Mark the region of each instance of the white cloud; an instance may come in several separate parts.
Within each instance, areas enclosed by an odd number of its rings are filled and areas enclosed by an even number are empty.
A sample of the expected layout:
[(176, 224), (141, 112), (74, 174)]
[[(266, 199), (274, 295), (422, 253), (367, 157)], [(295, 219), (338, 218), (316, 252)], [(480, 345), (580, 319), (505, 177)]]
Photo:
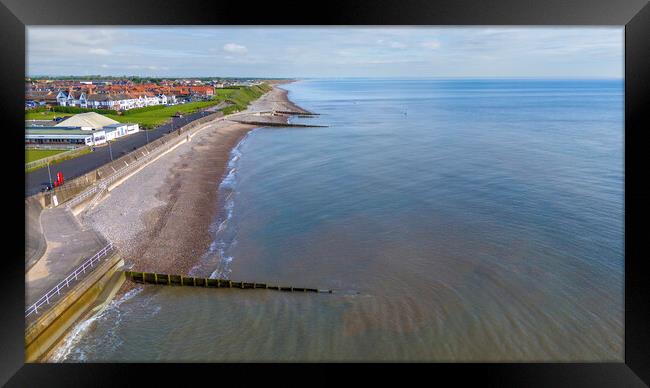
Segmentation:
[[(227, 75), (240, 76), (395, 76), (419, 74), (426, 76), (584, 76), (588, 69), (588, 76), (621, 77), (623, 72), (623, 31), (621, 27), (577, 28), (539, 27), (535, 28), (473, 27), (404, 27), (377, 28), (337, 27), (328, 28), (176, 27), (27, 27), (27, 74), (38, 75), (103, 74), (116, 75), (136, 73), (171, 76)], [(196, 43), (201, 41), (220, 42), (207, 49)]]
[(89, 50), (89, 53), (92, 54), (98, 55), (102, 55), (107, 56), (105, 55), (110, 55), (111, 53), (109, 50), (101, 48), (94, 48)]
[(427, 41), (429, 42), (425, 42), (421, 43), (421, 46), (430, 49), (437, 49), (440, 47), (440, 43), (437, 41)]
[(248, 52), (248, 50), (245, 46), (233, 43), (228, 43), (223, 46), (223, 50), (227, 52), (239, 54), (244, 54)]
[(395, 41), (387, 41), (383, 39), (378, 39), (377, 41), (376, 39), (376, 43), (380, 45), (385, 46), (396, 49), (402, 49), (407, 47), (407, 45), (401, 42)]

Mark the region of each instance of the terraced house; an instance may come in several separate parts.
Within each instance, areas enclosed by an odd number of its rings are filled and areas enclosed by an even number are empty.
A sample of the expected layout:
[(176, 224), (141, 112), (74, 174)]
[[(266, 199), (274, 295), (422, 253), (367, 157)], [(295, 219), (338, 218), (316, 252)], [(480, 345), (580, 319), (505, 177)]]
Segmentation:
[(86, 93), (82, 91), (74, 91), (59, 91), (56, 98), (57, 101), (60, 106), (78, 107), (83, 108), (87, 108), (87, 100)]
[(158, 95), (148, 92), (144, 92), (142, 93), (129, 93), (107, 94), (106, 93), (89, 95), (87, 98), (88, 103), (87, 108), (119, 110), (125, 110), (163, 104), (168, 104), (176, 101), (175, 96)]
[(208, 99), (214, 96), (214, 86), (175, 81), (169, 82), (137, 84), (127, 80), (106, 82), (82, 81), (50, 80), (42, 81), (37, 80), (26, 83), (26, 109), (33, 108), (40, 106), (58, 106), (99, 109), (125, 110), (156, 105), (166, 105), (175, 104), (181, 100), (190, 101)]

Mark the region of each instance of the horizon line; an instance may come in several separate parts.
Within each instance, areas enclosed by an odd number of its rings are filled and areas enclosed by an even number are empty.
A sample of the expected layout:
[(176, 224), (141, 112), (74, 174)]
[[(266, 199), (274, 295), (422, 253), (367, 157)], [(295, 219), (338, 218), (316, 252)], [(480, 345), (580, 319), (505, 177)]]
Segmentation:
[(624, 80), (625, 76), (499, 76), (495, 75), (477, 76), (314, 76), (292, 77), (268, 77), (236, 76), (156, 76), (134, 75), (25, 75), (25, 78), (30, 78), (41, 79), (45, 78), (49, 79), (64, 78), (83, 78), (94, 77), (99, 79), (104, 78), (141, 78), (164, 79), (225, 79), (245, 79), (268, 80), (291, 80), (326, 79), (514, 79), (542, 79), (557, 80), (561, 79), (574, 80)]

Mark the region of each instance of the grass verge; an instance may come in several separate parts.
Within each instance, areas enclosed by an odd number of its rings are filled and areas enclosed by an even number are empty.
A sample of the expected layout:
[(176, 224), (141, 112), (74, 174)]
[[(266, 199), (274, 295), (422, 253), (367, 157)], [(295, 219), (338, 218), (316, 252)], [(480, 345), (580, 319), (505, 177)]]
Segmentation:
[[(68, 153), (62, 154), (69, 150), (48, 150), (26, 149), (26, 163), (28, 163), (46, 158), (50, 156), (61, 154), (61, 158), (56, 158), (50, 162), (51, 167), (52, 166), (63, 161), (75, 158), (86, 154), (92, 152), (90, 147), (85, 147), (77, 152), (72, 153)], [(29, 168), (26, 167), (25, 172), (28, 173), (47, 166), (47, 163), (43, 163)], [(49, 155), (41, 156), (33, 160), (29, 160), (29, 155), (32, 154), (35, 158), (38, 154), (43, 155), (43, 151), (57, 151)], [(33, 152), (35, 151), (41, 151), (39, 152)]]

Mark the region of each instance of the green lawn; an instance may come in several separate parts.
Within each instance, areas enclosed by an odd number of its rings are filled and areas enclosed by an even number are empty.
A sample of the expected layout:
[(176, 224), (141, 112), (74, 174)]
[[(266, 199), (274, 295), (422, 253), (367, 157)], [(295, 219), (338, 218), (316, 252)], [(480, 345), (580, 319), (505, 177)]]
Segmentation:
[[(26, 159), (26, 163), (37, 161), (48, 157), (61, 154), (70, 150), (57, 150), (35, 149), (29, 149), (25, 148)], [(49, 165), (53, 165), (62, 162), (62, 161), (72, 159), (88, 153), (92, 152), (90, 147), (83, 147), (83, 149), (78, 149), (77, 152), (69, 153), (61, 156), (57, 156), (54, 160), (50, 161)], [(37, 163), (36, 165), (26, 169), (26, 173), (45, 167), (48, 164), (41, 163)]]
[(199, 102), (194, 102), (171, 106), (160, 109), (124, 115), (116, 115), (108, 114), (106, 116), (120, 122), (126, 122), (137, 123), (143, 128), (153, 128), (167, 122), (177, 112), (184, 114), (189, 114), (208, 107), (213, 106), (225, 101), (229, 101), (236, 105), (227, 108), (223, 110), (225, 114), (231, 113), (236, 110), (242, 110), (246, 108), (249, 103), (271, 89), (269, 85), (264, 84), (260, 86), (246, 87), (238, 89), (217, 89), (215, 95), (212, 100)]
[(25, 163), (29, 163), (38, 160), (58, 154), (67, 151), (65, 150), (55, 150), (35, 149), (25, 149)]
[(26, 121), (27, 120), (51, 120), (57, 117), (71, 116), (74, 115), (70, 113), (52, 112), (27, 112), (25, 116)]
[(127, 123), (137, 123), (143, 128), (153, 128), (167, 122), (176, 112), (180, 112), (183, 114), (187, 114), (195, 112), (201, 109), (216, 105), (222, 101), (215, 99), (208, 101), (194, 102), (176, 105), (154, 110), (125, 115), (115, 115), (109, 114), (105, 116), (120, 122)]

